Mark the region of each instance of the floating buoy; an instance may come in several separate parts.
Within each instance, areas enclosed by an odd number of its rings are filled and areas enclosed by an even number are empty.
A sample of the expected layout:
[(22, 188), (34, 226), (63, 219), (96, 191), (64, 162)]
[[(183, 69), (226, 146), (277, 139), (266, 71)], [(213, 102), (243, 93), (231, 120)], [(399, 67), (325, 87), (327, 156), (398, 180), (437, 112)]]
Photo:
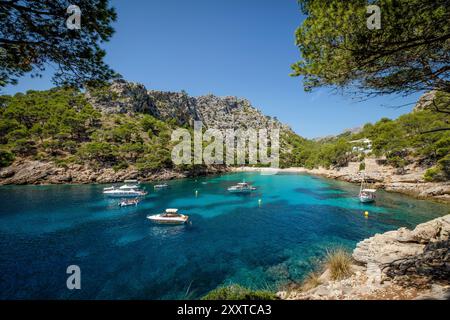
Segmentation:
[(198, 190), (195, 190), (195, 196), (198, 197)]
[(369, 212), (367, 211), (365, 211), (364, 214), (365, 217), (368, 217), (369, 216)]
[(262, 199), (258, 199), (258, 203), (259, 207), (261, 207), (262, 201)]

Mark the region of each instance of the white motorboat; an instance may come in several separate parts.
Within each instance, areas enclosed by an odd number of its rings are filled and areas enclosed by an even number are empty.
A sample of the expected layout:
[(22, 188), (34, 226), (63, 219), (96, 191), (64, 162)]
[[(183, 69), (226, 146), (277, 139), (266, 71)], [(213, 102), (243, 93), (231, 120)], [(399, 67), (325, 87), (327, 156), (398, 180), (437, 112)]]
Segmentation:
[(163, 213), (152, 215), (147, 216), (147, 220), (148, 219), (155, 223), (166, 224), (184, 224), (188, 222), (189, 216), (178, 213), (178, 209), (165, 209), (167, 210)]
[(114, 187), (114, 186), (106, 188), (103, 189), (103, 194), (112, 197), (137, 197), (144, 196), (148, 193), (144, 191), (139, 189), (137, 185), (124, 185), (118, 188)]
[(141, 201), (138, 199), (131, 199), (127, 200), (123, 200), (119, 202), (119, 206), (122, 207), (133, 206), (137, 206), (137, 204)]
[(365, 176), (363, 175), (360, 188), (359, 197), (360, 202), (365, 203), (367, 203), (374, 202), (376, 198), (376, 189), (368, 188), (365, 187)]
[(256, 188), (245, 182), (241, 182), (236, 185), (232, 186), (227, 189), (229, 192), (238, 193), (245, 193), (254, 191)]
[(166, 183), (162, 184), (158, 184), (154, 186), (154, 189), (163, 189), (168, 187), (168, 184), (164, 184)]

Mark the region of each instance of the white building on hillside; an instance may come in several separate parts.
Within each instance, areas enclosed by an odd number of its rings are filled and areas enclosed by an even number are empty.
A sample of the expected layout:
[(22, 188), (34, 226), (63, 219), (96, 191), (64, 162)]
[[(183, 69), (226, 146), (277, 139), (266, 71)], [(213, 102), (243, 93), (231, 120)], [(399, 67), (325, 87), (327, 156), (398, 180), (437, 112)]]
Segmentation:
[(362, 139), (350, 141), (351, 144), (355, 144), (356, 145), (352, 147), (352, 151), (361, 153), (368, 154), (372, 152), (372, 142), (370, 139), (364, 138)]

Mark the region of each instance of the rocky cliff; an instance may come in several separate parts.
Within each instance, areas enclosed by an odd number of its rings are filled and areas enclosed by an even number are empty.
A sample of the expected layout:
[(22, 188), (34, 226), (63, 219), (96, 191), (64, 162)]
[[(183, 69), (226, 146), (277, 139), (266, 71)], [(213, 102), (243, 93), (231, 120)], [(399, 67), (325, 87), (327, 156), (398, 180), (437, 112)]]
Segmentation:
[(264, 128), (277, 128), (290, 129), (275, 118), (267, 116), (251, 105), (248, 100), (232, 96), (218, 97), (211, 94), (197, 97), (192, 97), (184, 92), (172, 92), (148, 90), (141, 84), (132, 83), (123, 80), (119, 80), (112, 83), (109, 88), (87, 92), (87, 96), (94, 107), (104, 113), (132, 113), (139, 112), (148, 113), (161, 120), (167, 121), (172, 120), (181, 125), (188, 125), (192, 126), (194, 121), (202, 121), (205, 127), (222, 129), (229, 128), (240, 129), (253, 128), (257, 129)]
[(450, 214), (419, 225), (413, 230), (402, 228), (373, 236), (358, 243), (352, 254), (354, 262), (352, 266), (353, 274), (348, 278), (337, 281), (330, 280), (326, 269), (320, 278), (321, 283), (315, 288), (305, 291), (296, 290), (279, 292), (279, 296), (285, 299), (450, 299)]
[(152, 172), (145, 173), (139, 172), (135, 167), (131, 166), (125, 169), (115, 170), (112, 168), (93, 168), (92, 166), (80, 164), (70, 164), (63, 167), (57, 165), (53, 162), (41, 161), (25, 159), (21, 159), (8, 167), (0, 170), (0, 185), (5, 185), (14, 184), (18, 185), (33, 184), (70, 184), (107, 183), (121, 182), (127, 179), (138, 179), (141, 181), (150, 181), (167, 180), (227, 172), (227, 168), (223, 166), (215, 166), (201, 167), (196, 170), (183, 171), (165, 168)]

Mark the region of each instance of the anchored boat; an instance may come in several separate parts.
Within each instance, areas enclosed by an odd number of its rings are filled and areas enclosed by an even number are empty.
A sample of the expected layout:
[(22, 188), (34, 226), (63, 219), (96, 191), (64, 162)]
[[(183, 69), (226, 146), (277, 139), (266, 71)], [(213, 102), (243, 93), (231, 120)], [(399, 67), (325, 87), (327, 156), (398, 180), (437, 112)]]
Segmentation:
[(137, 206), (137, 204), (141, 201), (138, 199), (131, 199), (127, 200), (124, 200), (119, 202), (119, 206), (121, 207), (132, 206)]
[(254, 191), (256, 188), (245, 182), (241, 182), (236, 185), (232, 186), (227, 189), (229, 192), (238, 193), (245, 193)]
[(153, 222), (163, 224), (184, 224), (188, 221), (189, 217), (189, 216), (178, 213), (178, 209), (165, 209), (167, 210), (163, 213), (152, 215), (147, 216), (147, 219), (151, 220)]
[(366, 188), (365, 177), (364, 175), (363, 175), (360, 188), (359, 197), (360, 202), (365, 203), (374, 202), (376, 198), (376, 191), (378, 190), (371, 188)]
[(168, 187), (168, 184), (164, 184), (166, 183), (162, 184), (159, 184), (154, 186), (154, 189), (163, 189)]
[(130, 185), (124, 184), (126, 185), (121, 186), (118, 188), (114, 187), (114, 186), (106, 188), (103, 189), (103, 194), (112, 197), (138, 197), (147, 195), (147, 192), (144, 191), (139, 189), (138, 185)]

